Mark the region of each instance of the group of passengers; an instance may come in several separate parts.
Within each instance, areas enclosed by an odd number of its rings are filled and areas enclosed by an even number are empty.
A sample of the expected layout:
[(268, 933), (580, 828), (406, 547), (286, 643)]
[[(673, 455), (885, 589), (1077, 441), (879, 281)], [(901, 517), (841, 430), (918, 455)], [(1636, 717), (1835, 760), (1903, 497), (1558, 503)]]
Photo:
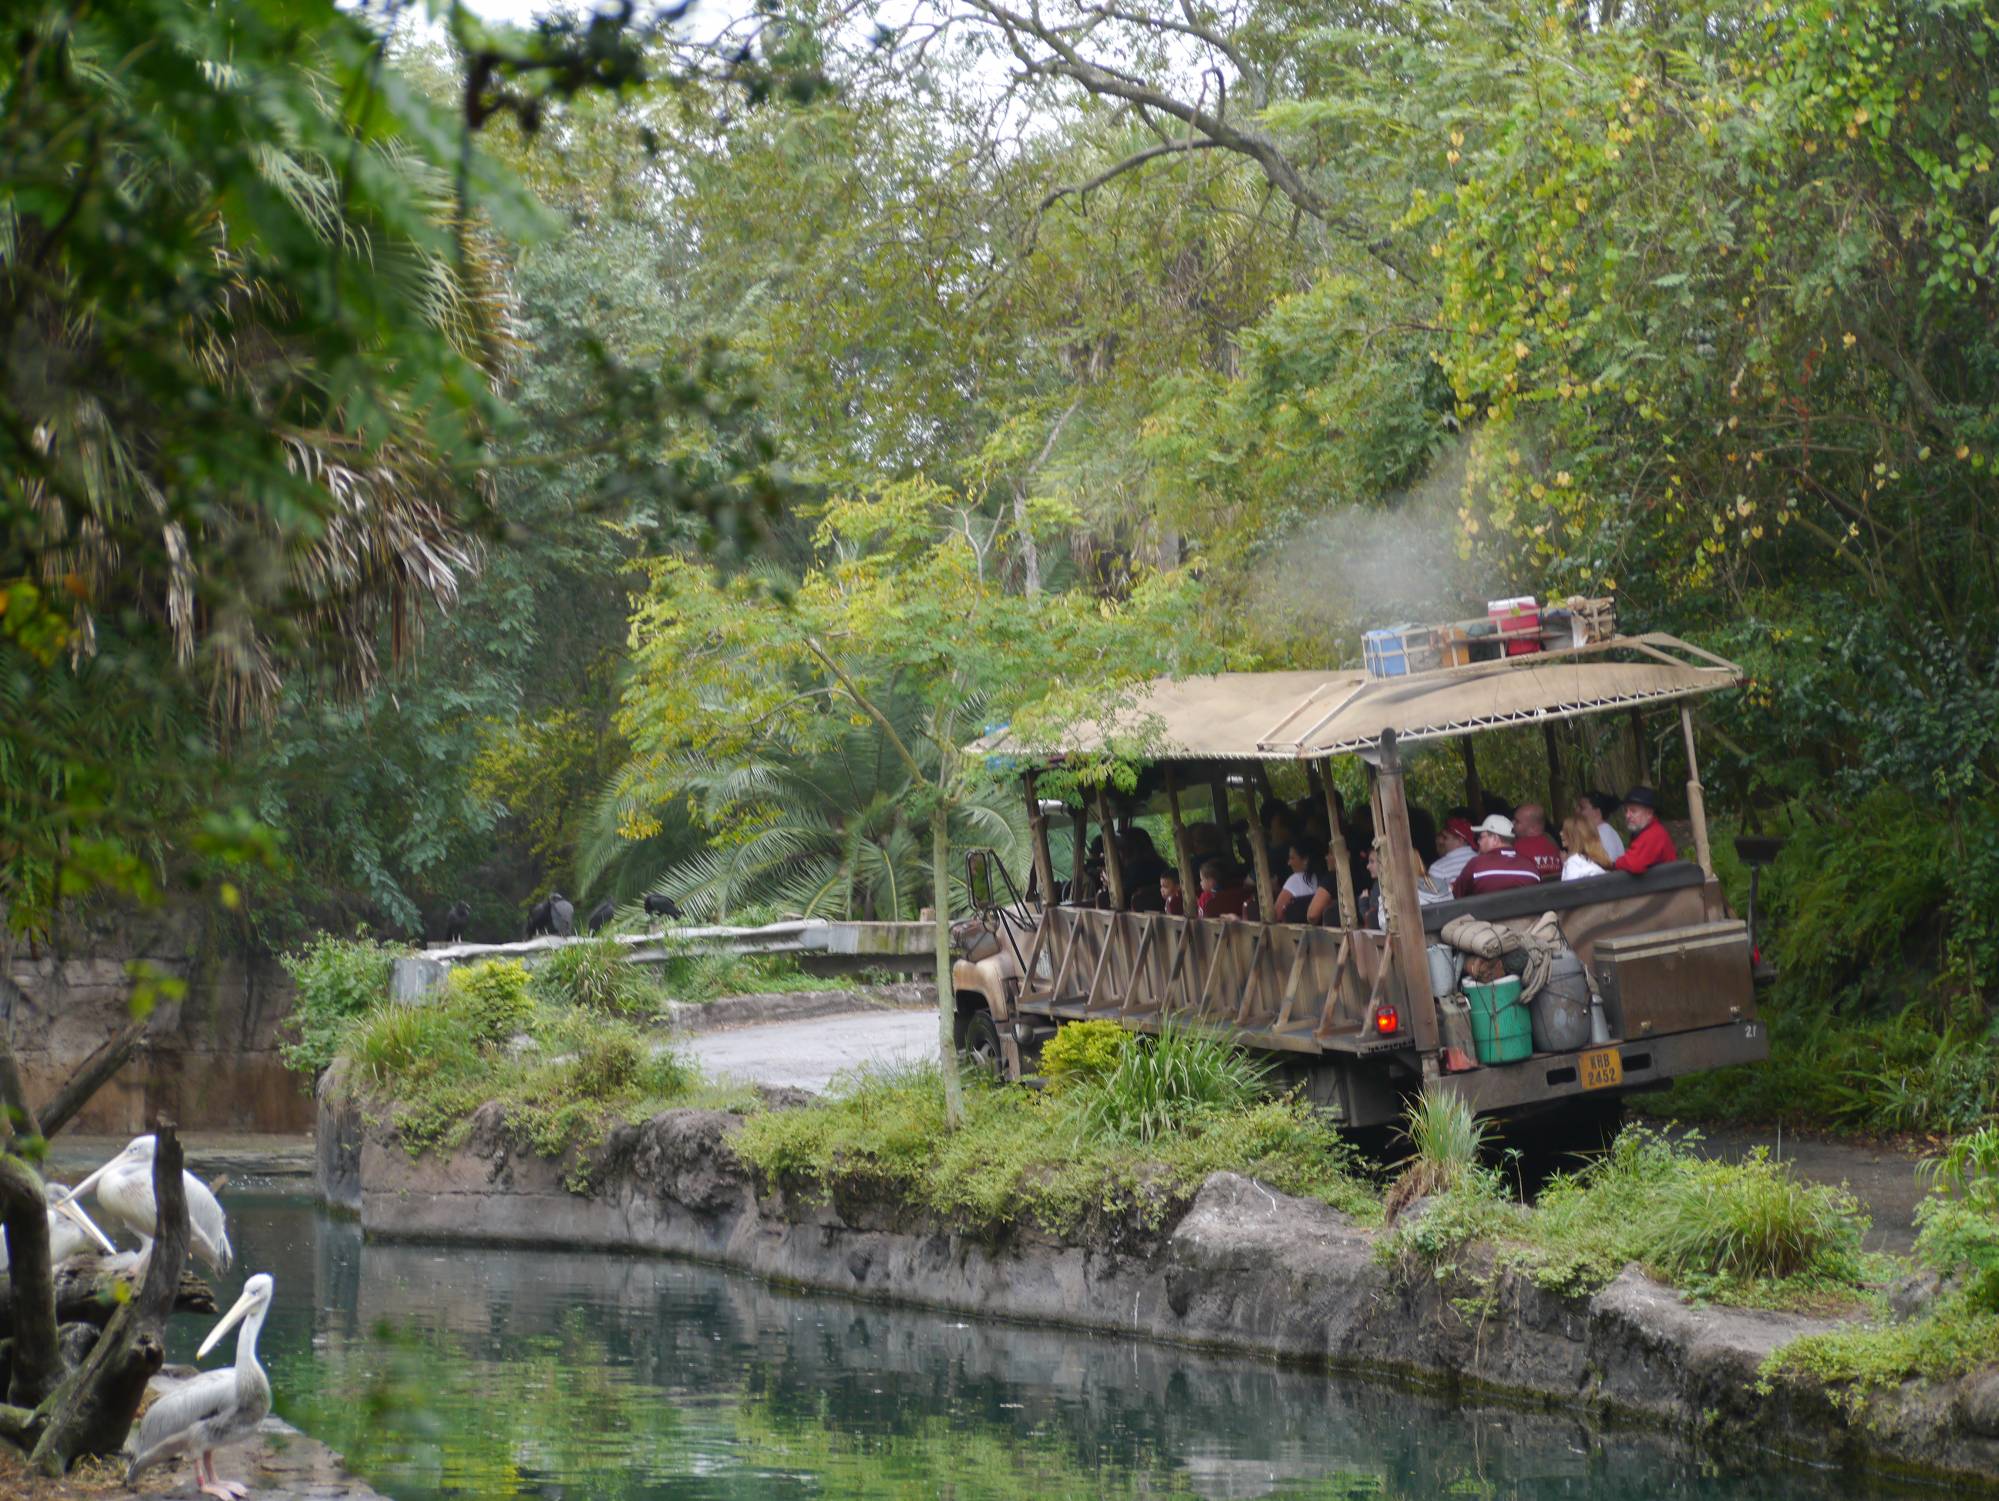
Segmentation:
[[(1545, 810), (1535, 803), (1520, 804), (1508, 815), (1506, 802), (1490, 797), (1477, 825), (1470, 808), (1452, 808), (1439, 828), (1425, 809), (1411, 804), (1408, 810), (1418, 901), (1425, 905), (1547, 882), (1604, 876), (1614, 869), (1636, 874), (1677, 857), (1673, 841), (1657, 815), (1656, 797), (1651, 788), (1638, 785), (1620, 799), (1597, 791), (1578, 797), (1557, 841), (1549, 835)], [(1382, 873), (1369, 809), (1351, 820), (1341, 812), (1345, 840), (1335, 842), (1323, 810), (1308, 800), (1292, 807), (1272, 798), (1259, 809), (1271, 872), (1285, 871), (1276, 900), (1277, 922), (1337, 925), (1337, 887), (1329, 861), (1349, 860), (1362, 927), (1382, 926)], [(1201, 917), (1256, 919), (1259, 912), (1247, 825), (1238, 821), (1231, 831), (1239, 860), (1212, 846), (1221, 843), (1217, 824), (1194, 825), (1189, 831), (1200, 890), (1192, 894), (1191, 911)], [(1191, 905), (1177, 869), (1162, 857), (1147, 831), (1133, 823), (1115, 834), (1128, 910), (1186, 915)], [(1100, 840), (1093, 840), (1084, 888), (1098, 905), (1109, 905)], [(1631, 837), (1628, 847), (1609, 820), (1621, 808)]]

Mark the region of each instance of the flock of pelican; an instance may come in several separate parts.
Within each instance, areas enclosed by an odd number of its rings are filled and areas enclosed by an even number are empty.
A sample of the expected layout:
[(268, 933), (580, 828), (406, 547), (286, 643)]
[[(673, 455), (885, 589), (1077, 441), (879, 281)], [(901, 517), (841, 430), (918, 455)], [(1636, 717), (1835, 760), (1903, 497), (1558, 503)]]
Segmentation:
[[(200, 1361), (240, 1323), (234, 1367), (202, 1372), (159, 1398), (143, 1415), (126, 1477), (128, 1486), (145, 1468), (191, 1454), (199, 1490), (222, 1501), (236, 1501), (247, 1493), (243, 1485), (221, 1479), (215, 1471), (214, 1450), (249, 1439), (271, 1409), (271, 1388), (257, 1359), (256, 1343), (273, 1297), (274, 1281), (267, 1273), (250, 1276), (235, 1304), (207, 1335), (196, 1356)], [(126, 1148), (69, 1190), (51, 1184), (48, 1193), (52, 1263), (97, 1249), (140, 1273), (149, 1257), (157, 1218), (153, 1187), (154, 1136), (136, 1137)], [(208, 1185), (183, 1172), (193, 1256), (219, 1275), (228, 1272), (233, 1260), (224, 1212)], [(84, 1211), (79, 1200), (93, 1191), (103, 1221), (138, 1238), (139, 1251), (119, 1254), (113, 1241)], [(0, 1239), (0, 1270), (5, 1266), (5, 1241)]]

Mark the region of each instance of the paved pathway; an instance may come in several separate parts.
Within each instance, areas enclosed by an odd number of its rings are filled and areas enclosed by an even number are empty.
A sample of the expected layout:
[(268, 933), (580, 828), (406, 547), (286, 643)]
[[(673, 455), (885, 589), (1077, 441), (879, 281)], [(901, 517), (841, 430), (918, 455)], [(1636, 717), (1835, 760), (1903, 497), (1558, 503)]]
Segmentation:
[(937, 1017), (934, 1010), (870, 1010), (791, 1022), (756, 1025), (693, 1036), (683, 1043), (684, 1050), (711, 1075), (772, 1086), (824, 1091), (837, 1073), (865, 1064), (935, 1059), (938, 1046)]

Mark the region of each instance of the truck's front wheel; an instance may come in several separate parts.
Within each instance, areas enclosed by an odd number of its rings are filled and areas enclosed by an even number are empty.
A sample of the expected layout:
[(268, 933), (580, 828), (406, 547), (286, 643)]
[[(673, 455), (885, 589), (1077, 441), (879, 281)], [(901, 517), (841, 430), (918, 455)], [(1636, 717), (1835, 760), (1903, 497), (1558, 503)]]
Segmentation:
[(972, 1011), (962, 1025), (961, 1052), (968, 1063), (996, 1078), (1002, 1077), (1004, 1066), (997, 1026), (990, 1012), (983, 1008)]

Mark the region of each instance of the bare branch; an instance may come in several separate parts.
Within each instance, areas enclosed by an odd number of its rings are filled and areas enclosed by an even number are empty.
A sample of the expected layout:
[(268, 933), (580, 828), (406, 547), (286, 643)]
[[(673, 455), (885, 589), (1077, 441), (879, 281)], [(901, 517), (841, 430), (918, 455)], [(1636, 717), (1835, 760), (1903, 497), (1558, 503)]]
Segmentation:
[(1220, 148), (1223, 143), (1204, 137), (1158, 143), (1138, 151), (1081, 183), (1062, 186), (1048, 193), (1039, 204), (1039, 211), (1045, 211), (1065, 196), (1083, 196), (1121, 175), (1162, 156), (1190, 151)]

